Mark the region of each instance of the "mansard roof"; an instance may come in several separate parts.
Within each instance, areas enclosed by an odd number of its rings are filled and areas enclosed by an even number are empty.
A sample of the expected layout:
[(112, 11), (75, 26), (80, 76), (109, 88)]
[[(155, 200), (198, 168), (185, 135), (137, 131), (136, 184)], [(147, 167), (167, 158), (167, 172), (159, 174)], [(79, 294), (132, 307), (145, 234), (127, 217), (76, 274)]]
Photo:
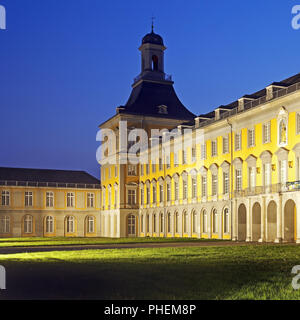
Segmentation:
[(45, 169), (36, 169), (18, 168), (0, 167), (0, 181), (9, 181), (32, 182), (69, 183), (76, 184), (100, 184), (100, 181), (93, 176), (84, 171), (59, 170)]
[[(133, 87), (131, 94), (126, 104), (123, 108), (122, 113), (126, 113), (149, 116), (159, 117), (180, 119), (185, 120), (191, 120), (195, 118), (195, 115), (186, 108), (181, 102), (177, 96), (173, 86), (173, 82), (157, 82), (153, 81), (141, 80), (137, 85)], [(158, 108), (162, 106), (166, 106), (166, 112), (162, 112), (160, 108)]]

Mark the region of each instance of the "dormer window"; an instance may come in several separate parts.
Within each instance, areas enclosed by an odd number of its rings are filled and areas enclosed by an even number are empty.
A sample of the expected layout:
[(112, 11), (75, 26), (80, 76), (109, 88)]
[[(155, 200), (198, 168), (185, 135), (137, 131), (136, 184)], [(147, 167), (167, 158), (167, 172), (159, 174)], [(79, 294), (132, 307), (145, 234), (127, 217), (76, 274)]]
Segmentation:
[(159, 107), (158, 105), (158, 113), (163, 114), (168, 114), (168, 109), (167, 111), (168, 107), (164, 105), (160, 105)]

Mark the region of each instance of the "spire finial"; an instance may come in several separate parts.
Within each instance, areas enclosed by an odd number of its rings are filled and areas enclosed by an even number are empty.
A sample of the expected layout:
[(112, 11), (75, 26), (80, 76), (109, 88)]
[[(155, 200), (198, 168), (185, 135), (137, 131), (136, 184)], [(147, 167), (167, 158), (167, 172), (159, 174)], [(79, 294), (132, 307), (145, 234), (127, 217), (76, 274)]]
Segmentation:
[(154, 33), (154, 20), (155, 18), (152, 14), (151, 20), (152, 18), (151, 32)]

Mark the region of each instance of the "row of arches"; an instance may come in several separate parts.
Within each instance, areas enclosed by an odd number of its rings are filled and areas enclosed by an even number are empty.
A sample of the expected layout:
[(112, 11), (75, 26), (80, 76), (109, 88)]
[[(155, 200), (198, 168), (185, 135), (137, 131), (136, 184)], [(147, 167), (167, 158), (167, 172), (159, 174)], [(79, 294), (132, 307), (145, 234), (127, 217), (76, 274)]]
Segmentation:
[[(265, 240), (269, 242), (273, 242), (277, 239), (283, 238), (282, 239), (287, 242), (295, 241), (297, 239), (296, 228), (296, 203), (290, 199), (284, 204), (282, 221), (283, 227), (281, 233), (279, 222), (277, 217), (277, 213), (279, 209), (277, 203), (272, 199), (268, 204), (266, 210), (266, 216), (265, 220), (266, 226), (265, 228), (261, 227), (264, 225), (262, 220), (263, 218), (261, 205), (259, 202), (255, 202), (252, 207), (252, 222), (247, 235), (247, 210), (245, 204), (240, 204), (238, 208), (238, 230), (237, 237), (239, 241), (244, 241), (249, 240), (254, 241)], [(250, 237), (250, 239), (246, 238)]]
[[(162, 236), (195, 236), (199, 237), (203, 236), (208, 238), (214, 235), (220, 239), (224, 234), (229, 235), (230, 233), (231, 220), (229, 208), (226, 206), (221, 210), (217, 210), (217, 208), (213, 208), (210, 210), (203, 208), (202, 210), (198, 211), (194, 209), (190, 211), (186, 210), (170, 212), (170, 211), (163, 212), (143, 213), (139, 216), (132, 214), (128, 215), (127, 222), (128, 236), (136, 235), (139, 233), (145, 235), (152, 235), (154, 234)], [(136, 227), (139, 223), (139, 229)]]
[[(21, 235), (28, 236), (35, 235), (37, 227), (39, 228), (40, 225), (36, 225), (40, 222), (36, 220), (39, 220), (34, 216), (29, 214), (25, 214), (21, 219)], [(56, 217), (51, 215), (46, 215), (42, 220), (42, 227), (44, 236), (48, 236), (55, 235), (57, 230), (57, 221)], [(76, 235), (78, 230), (78, 225), (77, 218), (72, 215), (64, 216), (63, 225), (65, 235)], [(13, 219), (10, 215), (3, 215), (0, 219), (0, 235), (8, 235), (12, 233)], [(95, 234), (96, 230), (96, 217), (92, 215), (87, 215), (84, 220), (84, 235)]]

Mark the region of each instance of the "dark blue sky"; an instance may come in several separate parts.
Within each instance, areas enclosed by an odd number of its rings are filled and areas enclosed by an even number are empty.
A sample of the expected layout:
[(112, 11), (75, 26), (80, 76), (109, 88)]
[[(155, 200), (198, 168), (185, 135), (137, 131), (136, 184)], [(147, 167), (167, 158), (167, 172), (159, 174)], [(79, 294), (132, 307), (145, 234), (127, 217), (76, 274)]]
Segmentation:
[(7, 31), (0, 30), (0, 96), (1, 120), (0, 131), (1, 143), (0, 166), (86, 170), (99, 177), (99, 171), (95, 156), (98, 144), (95, 140), (98, 125), (114, 114), (116, 106), (125, 104), (130, 94), (133, 78), (140, 73), (140, 57), (138, 48), (144, 35), (150, 31), (152, 13), (156, 17), (154, 30), (162, 36), (167, 47), (165, 62), (166, 73), (172, 74), (178, 96), (191, 111), (198, 114), (213, 110), (216, 106), (229, 103), (246, 94), (252, 93), (275, 81), (279, 81), (300, 71), (300, 32), (291, 28), (291, 8), (300, 1), (278, 0), (254, 0), (250, 1), (232, 0), (225, 1), (197, 0), (193, 1), (131, 0), (106, 1), (98, 0), (0, 0), (7, 10)]

